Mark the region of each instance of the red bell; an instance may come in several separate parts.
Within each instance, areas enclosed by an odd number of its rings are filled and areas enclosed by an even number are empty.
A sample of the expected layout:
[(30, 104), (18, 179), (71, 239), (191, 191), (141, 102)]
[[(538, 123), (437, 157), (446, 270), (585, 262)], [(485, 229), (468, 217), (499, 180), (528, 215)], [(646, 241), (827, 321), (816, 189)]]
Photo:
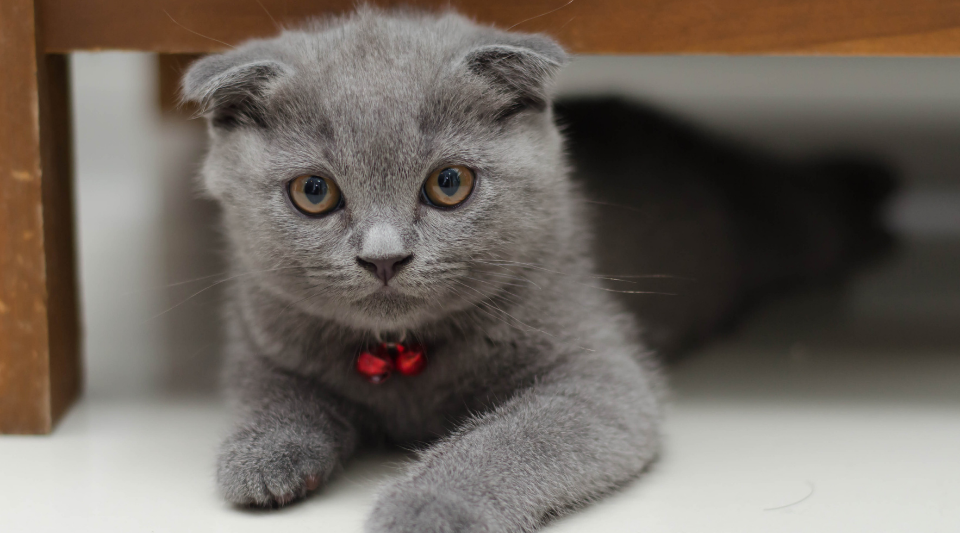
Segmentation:
[(395, 344), (396, 355), (394, 357), (394, 363), (397, 370), (400, 374), (407, 376), (413, 376), (418, 374), (422, 371), (426, 364), (426, 360), (425, 351), (422, 345), (416, 344), (409, 345)]
[(385, 381), (393, 373), (394, 365), (385, 348), (382, 344), (375, 350), (376, 354), (366, 351), (362, 351), (356, 361), (356, 370), (369, 382), (375, 384), (379, 384)]
[(371, 350), (362, 351), (356, 361), (356, 370), (369, 382), (375, 384), (383, 383), (395, 370), (406, 376), (413, 376), (419, 374), (424, 368), (427, 362), (424, 347), (419, 344), (381, 343)]

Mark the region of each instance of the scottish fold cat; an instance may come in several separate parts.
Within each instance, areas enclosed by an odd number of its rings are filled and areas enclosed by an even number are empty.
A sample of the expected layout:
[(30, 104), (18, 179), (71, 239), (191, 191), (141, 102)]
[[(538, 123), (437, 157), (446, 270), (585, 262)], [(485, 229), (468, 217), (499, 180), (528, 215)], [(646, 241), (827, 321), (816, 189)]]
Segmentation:
[[(209, 121), (210, 148), (201, 171), (206, 190), (220, 202), (234, 276), (224, 314), (229, 337), (224, 385), (236, 406), (238, 422), (220, 450), (217, 479), (224, 498), (239, 505), (283, 506), (323, 485), (363, 444), (388, 442), (422, 447), (417, 461), (381, 492), (365, 528), (372, 533), (532, 532), (551, 517), (583, 505), (637, 477), (657, 455), (665, 383), (651, 349), (705, 334), (738, 306), (749, 276), (740, 268), (757, 238), (741, 238), (743, 226), (723, 187), (707, 186), (716, 176), (684, 170), (687, 178), (670, 181), (670, 170), (638, 157), (648, 147), (621, 145), (642, 140), (628, 125), (594, 157), (569, 160), (561, 125), (586, 149), (592, 136), (590, 117), (645, 121), (643, 110), (616, 102), (568, 105), (559, 127), (552, 99), (552, 82), (568, 55), (549, 37), (496, 30), (451, 13), (429, 14), (360, 9), (354, 14), (317, 22), (198, 61), (183, 80), (184, 99), (197, 103)], [(686, 319), (682, 308), (663, 311), (680, 317), (658, 325), (655, 298), (670, 298), (608, 275), (597, 266), (596, 243), (670, 257), (700, 241), (711, 243), (708, 252), (688, 251), (721, 297), (687, 298), (680, 305), (707, 318)], [(668, 196), (686, 225), (710, 230), (646, 252), (639, 222), (624, 219), (604, 227), (598, 242), (591, 229), (597, 205), (628, 205), (646, 189), (645, 202)], [(818, 264), (796, 269), (798, 278), (844, 261), (833, 251)], [(795, 235), (784, 235), (772, 248), (805, 258)], [(769, 265), (769, 282), (791, 278), (779, 263)], [(682, 253), (662, 266), (686, 264)], [(658, 267), (655, 260), (632, 273)], [(661, 235), (672, 232), (665, 217)]]

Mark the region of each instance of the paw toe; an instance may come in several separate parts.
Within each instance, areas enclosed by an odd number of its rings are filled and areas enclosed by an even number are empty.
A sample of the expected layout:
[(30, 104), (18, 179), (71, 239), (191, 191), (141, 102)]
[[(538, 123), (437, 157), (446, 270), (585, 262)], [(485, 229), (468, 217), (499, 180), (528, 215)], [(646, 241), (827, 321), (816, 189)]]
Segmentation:
[(320, 487), (334, 464), (305, 447), (292, 443), (264, 442), (262, 438), (255, 442), (237, 438), (226, 441), (221, 452), (217, 477), (221, 493), (230, 502), (239, 505), (273, 508), (283, 506), (298, 500)]
[(368, 520), (366, 528), (367, 533), (476, 533), (493, 531), (491, 517), (484, 516), (483, 510), (455, 494), (399, 493), (388, 493), (383, 495)]

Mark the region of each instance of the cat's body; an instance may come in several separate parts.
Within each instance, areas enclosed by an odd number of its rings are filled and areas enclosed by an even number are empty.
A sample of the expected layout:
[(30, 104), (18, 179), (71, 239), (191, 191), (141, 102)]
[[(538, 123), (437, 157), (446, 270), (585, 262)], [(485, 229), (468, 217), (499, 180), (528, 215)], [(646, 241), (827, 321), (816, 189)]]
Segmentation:
[[(636, 477), (656, 455), (663, 386), (653, 356), (643, 343), (634, 318), (597, 275), (584, 193), (572, 182), (550, 100), (550, 80), (567, 58), (550, 39), (483, 28), (455, 15), (388, 14), (363, 8), (359, 13), (206, 59), (192, 67), (184, 83), (186, 98), (199, 102), (211, 120), (211, 149), (203, 169), (207, 189), (221, 202), (235, 276), (226, 306), (229, 338), (226, 386), (238, 406), (239, 423), (221, 450), (218, 478), (222, 492), (232, 503), (281, 505), (322, 484), (364, 441), (429, 444), (415, 465), (382, 492), (366, 528), (372, 532), (529, 532), (553, 515), (574, 508)], [(402, 339), (425, 345), (428, 363), (422, 374), (372, 383), (356, 371), (358, 353), (380, 341)], [(477, 178), (469, 197), (452, 208), (439, 208), (425, 197), (427, 175), (453, 165), (471, 169)], [(303, 215), (293, 203), (291, 179), (307, 175), (333, 180), (344, 200), (317, 218)]]
[(557, 106), (558, 121), (564, 131), (575, 178), (582, 186), (592, 211), (596, 262), (605, 276), (618, 279), (607, 286), (620, 291), (647, 291), (655, 294), (624, 294), (621, 300), (641, 320), (644, 342), (668, 359), (710, 338), (735, 321), (747, 306), (795, 286), (834, 281), (889, 247), (890, 237), (882, 224), (882, 206), (896, 185), (889, 169), (866, 158), (838, 154), (806, 161), (788, 161), (715, 137), (661, 111), (617, 98), (601, 97), (561, 101)]

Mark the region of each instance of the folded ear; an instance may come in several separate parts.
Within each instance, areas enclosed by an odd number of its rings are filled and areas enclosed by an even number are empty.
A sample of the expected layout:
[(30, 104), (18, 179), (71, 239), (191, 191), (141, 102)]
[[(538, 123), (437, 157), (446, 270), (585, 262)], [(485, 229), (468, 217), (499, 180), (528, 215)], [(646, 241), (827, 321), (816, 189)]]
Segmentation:
[(254, 60), (231, 54), (205, 57), (191, 65), (182, 82), (182, 101), (197, 103), (200, 115), (207, 115), (214, 126), (229, 129), (244, 125), (253, 125), (262, 127), (266, 126), (264, 102), (271, 88), (278, 79), (291, 75), (293, 71), (289, 66), (274, 60), (262, 59)]
[(534, 35), (511, 40), (507, 43), (483, 45), (468, 52), (464, 60), (467, 69), (492, 84), (501, 95), (508, 97), (508, 103), (497, 117), (501, 119), (527, 109), (542, 110), (548, 106), (550, 94), (550, 85), (555, 75), (567, 61), (567, 54), (557, 43), (546, 37)]

